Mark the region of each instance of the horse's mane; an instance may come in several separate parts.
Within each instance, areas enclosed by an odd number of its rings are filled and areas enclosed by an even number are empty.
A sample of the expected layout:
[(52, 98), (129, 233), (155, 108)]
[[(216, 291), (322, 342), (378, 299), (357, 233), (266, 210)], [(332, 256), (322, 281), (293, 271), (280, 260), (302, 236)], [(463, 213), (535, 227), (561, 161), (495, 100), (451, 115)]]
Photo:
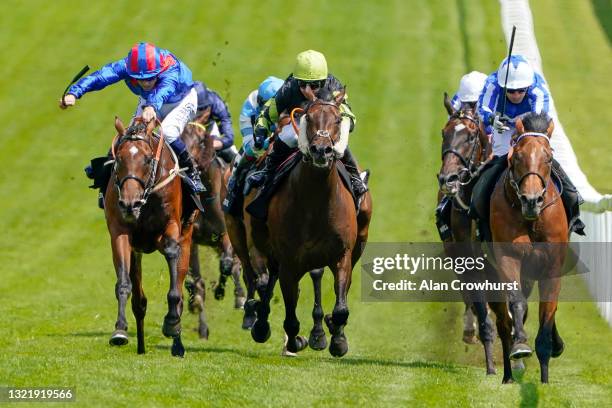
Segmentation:
[(317, 94), (317, 98), (323, 101), (328, 102), (333, 102), (334, 98), (333, 91), (327, 87), (324, 87), (320, 88)]
[(521, 119), (523, 126), (526, 131), (546, 133), (550, 123), (551, 119), (546, 112), (538, 113), (531, 112), (524, 115)]

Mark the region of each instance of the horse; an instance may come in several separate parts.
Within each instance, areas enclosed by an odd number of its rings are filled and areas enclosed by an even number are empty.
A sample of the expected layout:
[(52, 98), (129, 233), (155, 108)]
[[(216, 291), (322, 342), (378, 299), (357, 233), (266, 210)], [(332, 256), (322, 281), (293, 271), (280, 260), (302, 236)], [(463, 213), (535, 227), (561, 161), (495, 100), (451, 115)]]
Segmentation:
[[(244, 198), (242, 217), (238, 217), (226, 212), (225, 217), (228, 233), (234, 249), (242, 264), (247, 288), (247, 300), (244, 306), (244, 314), (242, 328), (251, 330), (257, 317), (256, 310), (261, 314), (265, 313), (261, 301), (266, 295), (270, 277), (267, 270), (265, 256), (258, 251), (253, 242), (251, 231), (251, 216), (245, 209), (250, 204), (257, 194), (258, 189), (252, 189)], [(314, 303), (312, 313), (313, 325), (307, 344), (314, 350), (324, 350), (327, 346), (327, 341), (323, 326), (323, 319), (324, 315), (321, 298), (321, 280), (324, 272), (323, 268), (316, 268), (308, 272), (313, 282), (314, 296)], [(276, 133), (291, 122), (288, 115), (283, 114), (279, 120)], [(266, 157), (267, 152), (257, 160), (254, 166), (255, 170), (261, 167)], [(223, 189), (224, 193), (230, 176), (229, 171), (224, 177)], [(291, 355), (284, 346), (283, 355)], [(259, 294), (259, 300), (255, 299), (255, 291)], [(272, 148), (272, 144), (269, 145), (268, 151)]]
[(317, 98), (312, 91), (307, 96), (309, 101), (300, 122), (300, 130), (294, 125), (299, 136), (300, 152), (302, 159), (279, 186), (269, 203), (267, 221), (251, 218), (252, 239), (256, 247), (265, 257), (270, 276), (265, 293), (257, 310), (257, 319), (250, 333), (256, 342), (265, 342), (270, 335), (270, 328), (268, 320), (269, 304), (276, 279), (280, 281), (285, 307), (285, 318), (283, 326), (287, 337), (286, 346), (289, 352), (296, 353), (306, 347), (308, 341), (299, 334), (300, 324), (295, 313), (299, 292), (299, 280), (310, 270), (329, 266), (334, 276), (334, 285), (336, 300), (332, 313), (325, 316), (325, 321), (331, 335), (329, 350), (332, 356), (341, 357), (348, 352), (348, 344), (344, 331), (349, 315), (347, 300), (353, 268), (361, 256), (367, 241), (369, 224), (372, 212), (372, 201), (369, 192), (362, 197), (358, 212), (350, 190), (343, 182), (336, 167), (343, 150), (338, 152), (335, 148), (345, 149), (347, 140), (339, 140), (342, 117), (340, 105), (345, 96), (344, 90), (336, 96), (323, 92)]
[(185, 350), (181, 340), (182, 286), (188, 267), (193, 225), (198, 209), (190, 202), (184, 201), (177, 159), (171, 149), (165, 145), (162, 134), (159, 138), (153, 137), (154, 122), (146, 123), (138, 116), (126, 130), (119, 117), (115, 119), (115, 127), (118, 133), (112, 147), (114, 161), (111, 178), (105, 197), (105, 216), (111, 239), (113, 261), (117, 277), (115, 291), (118, 304), (118, 315), (114, 331), (109, 341), (111, 345), (120, 346), (128, 343), (125, 307), (131, 291), (131, 302), (137, 328), (137, 354), (145, 354), (144, 331), (144, 319), (147, 307), (147, 299), (143, 291), (141, 261), (143, 253), (150, 253), (157, 250), (163, 254), (169, 267), (170, 285), (167, 295), (168, 311), (163, 321), (162, 332), (166, 337), (174, 338), (170, 353), (174, 356), (184, 357)]
[(210, 108), (206, 108), (194, 121), (188, 123), (181, 136), (195, 161), (206, 189), (200, 196), (205, 211), (199, 214), (194, 224), (193, 237), (193, 242), (197, 244), (191, 246), (189, 278), (185, 285), (190, 293), (188, 307), (191, 313), (198, 313), (199, 319), (198, 333), (201, 339), (208, 339), (209, 333), (205, 310), (205, 284), (201, 274), (200, 269), (198, 245), (205, 245), (216, 249), (220, 257), (219, 262), (219, 280), (214, 290), (215, 299), (220, 300), (224, 298), (226, 281), (228, 276), (232, 276), (235, 287), (234, 294), (234, 307), (241, 310), (245, 301), (245, 293), (240, 281), (241, 267), (239, 259), (235, 254), (228, 235), (221, 205), (225, 193), (222, 188), (224, 174), (229, 172), (229, 167), (214, 154), (213, 139), (206, 128), (210, 115)]
[[(564, 344), (558, 332), (555, 319), (560, 288), (560, 273), (564, 261), (569, 239), (568, 224), (560, 194), (552, 183), (551, 172), (553, 156), (550, 141), (554, 127), (553, 121), (545, 114), (530, 113), (516, 120), (516, 132), (513, 138), (511, 151), (508, 155), (508, 167), (497, 181), (490, 203), (490, 226), (494, 242), (512, 243), (510, 249), (494, 244), (493, 251), (497, 265), (497, 278), (504, 283), (515, 282), (524, 289), (527, 271), (525, 265), (529, 262), (537, 262), (537, 275), (540, 299), (539, 306), (539, 328), (535, 343), (536, 352), (540, 365), (541, 383), (548, 383), (548, 366), (551, 357), (559, 357), (564, 349)], [(502, 341), (504, 362), (503, 383), (513, 382), (510, 360), (530, 356), (533, 352), (526, 343), (527, 339), (523, 324), (527, 314), (527, 303), (525, 293), (520, 289), (503, 292), (510, 304), (511, 318), (505, 300), (489, 304), (496, 314), (498, 332)]]
[[(443, 194), (451, 200), (450, 218), (451, 236), (443, 242), (447, 256), (455, 257), (465, 256), (466, 250), (474, 254), (479, 250), (471, 244), (475, 240), (471, 218), (468, 213), (472, 190), (478, 170), (484, 159), (489, 141), (477, 115), (475, 104), (463, 104), (458, 111), (452, 107), (447, 93), (444, 93), (444, 105), (449, 115), (448, 121), (442, 130), (442, 165), (438, 175), (439, 191), (438, 201)], [(473, 321), (475, 312), (478, 323), (479, 337), (484, 347), (487, 375), (496, 374), (493, 359), (493, 349), (494, 333), (493, 324), (487, 313), (487, 305), (484, 291), (463, 292), (465, 305), (463, 341), (467, 343), (476, 343)], [(475, 270), (459, 275), (462, 280), (474, 278)]]

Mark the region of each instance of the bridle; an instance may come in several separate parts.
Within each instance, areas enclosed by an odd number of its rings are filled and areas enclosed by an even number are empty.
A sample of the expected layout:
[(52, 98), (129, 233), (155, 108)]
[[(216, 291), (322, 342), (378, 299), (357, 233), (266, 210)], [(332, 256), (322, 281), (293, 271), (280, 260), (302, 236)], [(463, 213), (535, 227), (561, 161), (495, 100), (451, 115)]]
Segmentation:
[[(468, 142), (473, 142), (469, 153), (466, 158), (455, 148), (451, 146), (448, 148), (442, 151), (442, 161), (444, 161), (445, 156), (448, 154), (452, 154), (459, 158), (460, 162), (464, 167), (458, 171), (459, 182), (461, 186), (469, 184), (478, 173), (478, 169), (475, 163), (475, 157), (477, 152), (480, 147), (480, 140), (477, 134), (480, 128), (480, 120), (470, 115), (465, 111), (461, 110), (451, 116), (449, 119), (461, 120), (466, 119), (474, 123), (477, 129), (476, 133), (470, 131), (465, 127), (468, 132)], [(441, 133), (444, 137), (444, 128)], [(461, 177), (464, 173), (467, 178)]]
[[(527, 176), (534, 175), (538, 177), (541, 181), (543, 186), (542, 195), (546, 194), (547, 188), (547, 182), (545, 178), (540, 174), (536, 172), (527, 172), (521, 176), (517, 181), (513, 171), (514, 168), (511, 159), (510, 162), (509, 169), (507, 175), (510, 186), (512, 187), (516, 194), (519, 200), (521, 196), (520, 191), (520, 187), (522, 183)], [(514, 140), (513, 140), (511, 145), (513, 149), (523, 138), (530, 137), (537, 137), (544, 138), (550, 146), (550, 139), (548, 135), (544, 133), (538, 132), (525, 132), (520, 135)], [(554, 200), (550, 203), (541, 209), (543, 209), (552, 204)]]
[[(121, 190), (126, 181), (130, 180), (134, 180), (139, 183), (144, 190), (141, 197), (138, 201), (143, 207), (152, 193), (159, 190), (171, 181), (178, 173), (178, 161), (172, 149), (170, 149), (175, 162), (175, 168), (171, 170), (169, 175), (165, 180), (156, 183), (157, 173), (159, 163), (163, 147), (165, 142), (160, 125), (159, 132), (160, 135), (155, 157), (146, 156), (151, 159), (150, 171), (146, 181), (139, 177), (133, 174), (128, 174), (119, 180), (117, 177), (117, 171), (118, 163), (116, 159), (113, 169), (115, 176), (114, 184), (117, 190), (118, 200), (121, 200)], [(116, 158), (115, 149), (125, 142), (130, 141), (142, 141), (147, 142), (152, 149), (151, 143), (152, 137), (146, 137), (139, 133), (145, 130), (145, 125), (141, 123), (128, 127), (125, 135), (121, 136), (117, 142), (113, 141), (112, 146), (112, 150), (113, 158)], [(157, 118), (157, 124), (161, 124)]]
[[(297, 135), (300, 133), (299, 127), (295, 120), (295, 113), (303, 113), (303, 115), (307, 115), (309, 111), (312, 107), (317, 105), (332, 106), (336, 110), (339, 117), (347, 116), (341, 112), (339, 107), (337, 106), (335, 102), (329, 101), (325, 101), (317, 98), (312, 101), (307, 105), (305, 109), (298, 107), (294, 108), (290, 113), (290, 117), (292, 126)], [(335, 148), (336, 142), (332, 138), (328, 130), (321, 129), (317, 129), (314, 136), (318, 137), (325, 138), (329, 140), (333, 149)]]

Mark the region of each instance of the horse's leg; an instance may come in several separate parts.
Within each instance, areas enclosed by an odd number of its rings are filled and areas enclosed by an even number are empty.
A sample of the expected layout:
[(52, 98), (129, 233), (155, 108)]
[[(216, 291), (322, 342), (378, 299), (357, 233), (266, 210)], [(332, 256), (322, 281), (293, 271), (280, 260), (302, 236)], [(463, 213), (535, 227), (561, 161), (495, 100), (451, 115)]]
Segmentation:
[(324, 315), (321, 298), (321, 283), (324, 271), (324, 268), (312, 270), (309, 272), (313, 282), (314, 294), (314, 304), (312, 313), (313, 325), (308, 342), (309, 346), (315, 350), (324, 350), (327, 346), (327, 342), (325, 333), (323, 329), (322, 323)]
[(170, 276), (169, 290), (167, 294), (168, 312), (164, 318), (162, 329), (164, 336), (173, 338), (173, 344), (171, 350), (172, 355), (176, 356), (183, 357), (185, 351), (180, 338), (181, 332), (181, 324), (180, 317), (182, 313), (183, 302), (182, 299), (182, 286), (189, 265), (189, 261), (191, 238), (191, 233), (188, 234), (187, 239), (183, 238), (179, 245), (179, 227), (176, 222), (170, 222), (167, 227), (164, 235), (163, 248), (163, 253), (165, 257), (169, 268)]
[(559, 349), (554, 350), (556, 339), (560, 340), (555, 323), (555, 315), (557, 308), (557, 300), (560, 289), (560, 279), (558, 278), (540, 280), (538, 283), (540, 293), (539, 314), (539, 328), (536, 340), (536, 353), (540, 364), (541, 374), (541, 383), (548, 383), (548, 369), (549, 361), (553, 354), (553, 350), (557, 352), (556, 357), (560, 355)]
[[(473, 308), (477, 317), (479, 332), (479, 336), (484, 348), (486, 365), (487, 375), (492, 375), (496, 373), (493, 357), (493, 343), (495, 339), (495, 334), (492, 322), (488, 315), (487, 308), (487, 303), (483, 300), (481, 301), (474, 301), (472, 305)], [(482, 294), (482, 298), (484, 298), (484, 294)]]
[(214, 293), (215, 299), (222, 300), (225, 295), (225, 288), (228, 277), (232, 275), (233, 259), (231, 245), (228, 235), (223, 233), (223, 237), (218, 244), (218, 248), (220, 253), (219, 268), (220, 274), (218, 283), (215, 288)]
[(188, 305), (190, 312), (198, 312), (198, 329), (199, 337), (203, 339), (208, 339), (209, 333), (205, 309), (205, 299), (206, 295), (205, 288), (205, 283), (201, 275), (199, 259), (199, 246), (193, 242), (190, 251), (190, 264), (189, 273), (192, 279), (192, 282), (185, 286), (191, 286), (188, 290), (190, 294)]
[(517, 290), (509, 290), (508, 294), (510, 309), (512, 315), (513, 327), (513, 345), (510, 354), (510, 359), (516, 360), (532, 356), (533, 351), (527, 343), (527, 335), (524, 328), (524, 323), (526, 318), (528, 306), (521, 289)]
[[(257, 342), (262, 343), (268, 340), (271, 334), (270, 327), (268, 320), (270, 309), (270, 301), (273, 295), (274, 288), (279, 277), (278, 270), (278, 266), (275, 261), (269, 259), (269, 275), (266, 270), (265, 275), (262, 272), (258, 273), (259, 277), (258, 282), (258, 291), (260, 295), (260, 301), (255, 303), (256, 319), (251, 329), (251, 337)], [(265, 287), (262, 279), (263, 275), (265, 278)], [(264, 272), (266, 269), (264, 264), (264, 266)], [(262, 266), (258, 263), (259, 267)]]
[(475, 330), (476, 326), (476, 316), (472, 309), (473, 303), (469, 301), (464, 301), (465, 306), (463, 318), (464, 325), (463, 326), (463, 332), (462, 339), (464, 343), (469, 344), (476, 344), (478, 341)]
[(147, 304), (147, 299), (144, 293), (142, 285), (142, 276), (141, 263), (142, 253), (136, 253), (132, 251), (131, 256), (130, 276), (132, 284), (132, 297), (131, 302), (132, 306), (132, 310), (136, 320), (137, 330), (137, 350), (138, 354), (145, 354), (144, 331), (144, 319), (146, 314)]
[(248, 263), (243, 263), (244, 274), (244, 278), (247, 289), (247, 298), (244, 305), (244, 313), (242, 327), (243, 329), (247, 330), (251, 329), (256, 319), (256, 307), (258, 302), (254, 299), (256, 288), (256, 275), (250, 264), (250, 262)]
[(331, 335), (331, 341), (329, 346), (329, 350), (332, 355), (336, 357), (341, 357), (347, 353), (348, 349), (348, 343), (344, 333), (344, 327), (347, 322), (349, 314), (347, 303), (347, 294), (350, 287), (352, 270), (351, 258), (351, 254), (348, 250), (337, 264), (332, 266), (331, 269), (334, 275), (334, 288), (336, 296), (336, 302), (332, 314), (325, 315), (325, 320)]
[(113, 261), (116, 272), (117, 280), (115, 288), (115, 293), (118, 303), (118, 313), (114, 331), (109, 341), (110, 345), (120, 346), (128, 343), (127, 324), (127, 320), (125, 314), (125, 310), (126, 304), (132, 290), (132, 284), (129, 276), (131, 259), (131, 247), (129, 242), (129, 238), (127, 234), (121, 234), (112, 236), (111, 243), (113, 255)]
[(309, 344), (305, 337), (299, 335), (300, 323), (295, 312), (299, 296), (299, 277), (294, 275), (287, 269), (280, 270), (280, 282), (285, 308), (285, 319), (283, 323), (283, 327), (287, 336), (286, 347), (289, 352), (296, 353), (302, 350)]
[(243, 309), (246, 300), (246, 296), (245, 291), (241, 283), (241, 264), (239, 259), (237, 256), (233, 256), (232, 269), (232, 278), (235, 286), (234, 293), (234, 309)]
[(512, 342), (512, 323), (508, 311), (506, 301), (502, 302), (498, 302), (490, 303), (489, 305), (496, 315), (497, 325), (497, 330), (502, 343), (503, 355), (504, 375), (502, 380), (502, 384), (513, 383), (511, 363), (509, 355)]

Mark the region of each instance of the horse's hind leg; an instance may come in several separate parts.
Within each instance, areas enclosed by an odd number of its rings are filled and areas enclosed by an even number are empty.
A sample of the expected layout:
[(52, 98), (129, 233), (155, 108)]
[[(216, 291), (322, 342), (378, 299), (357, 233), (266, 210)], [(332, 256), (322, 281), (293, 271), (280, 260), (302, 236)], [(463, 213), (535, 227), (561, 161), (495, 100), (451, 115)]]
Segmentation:
[(220, 300), (224, 299), (225, 293), (225, 288), (228, 277), (232, 275), (233, 257), (231, 249), (231, 245), (229, 241), (229, 237), (225, 233), (222, 240), (219, 243), (220, 256), (219, 265), (219, 271), (220, 271), (218, 284), (216, 286), (214, 292), (215, 299)]
[(309, 344), (305, 337), (299, 335), (300, 323), (295, 312), (299, 296), (299, 279), (292, 275), (286, 270), (281, 270), (280, 283), (285, 306), (285, 319), (283, 323), (283, 327), (287, 336), (287, 342), (286, 347), (289, 352), (296, 353), (304, 349)]
[(191, 280), (185, 283), (185, 285), (189, 293), (189, 298), (188, 307), (190, 312), (194, 313), (198, 312), (198, 329), (199, 337), (203, 339), (208, 339), (209, 333), (205, 309), (205, 298), (206, 294), (205, 289), (205, 283), (201, 275), (199, 259), (199, 249), (197, 244), (193, 243), (190, 250), (190, 264), (189, 273)]
[(314, 295), (314, 304), (312, 313), (313, 325), (309, 338), (308, 343), (311, 348), (315, 350), (324, 350), (327, 346), (327, 342), (325, 333), (322, 324), (324, 314), (322, 306), (321, 293), (321, 283), (324, 271), (325, 269), (321, 268), (310, 271), (310, 275), (313, 281)]
[(235, 288), (234, 291), (234, 309), (243, 309), (246, 299), (245, 291), (241, 283), (241, 265), (240, 261), (237, 256), (234, 255), (233, 258), (232, 269), (231, 273)]
[(136, 320), (137, 330), (137, 350), (138, 354), (145, 354), (144, 329), (144, 319), (146, 314), (147, 304), (147, 299), (144, 293), (142, 285), (142, 277), (141, 262), (142, 254), (138, 253), (132, 252), (131, 257), (130, 275), (132, 283), (132, 297), (131, 302), (132, 306), (132, 310)]
[(352, 270), (351, 259), (351, 254), (347, 251), (338, 263), (331, 268), (334, 275), (334, 288), (336, 296), (336, 302), (332, 314), (325, 315), (325, 320), (331, 335), (331, 341), (329, 347), (330, 354), (336, 357), (341, 357), (347, 353), (348, 349), (348, 343), (344, 331), (344, 327), (347, 322), (349, 314), (347, 303), (347, 294), (350, 287)]
[(125, 314), (125, 310), (126, 304), (132, 290), (132, 284), (129, 276), (129, 272), (131, 255), (131, 249), (128, 236), (125, 234), (113, 236), (111, 241), (113, 256), (113, 262), (116, 270), (117, 280), (115, 287), (115, 293), (118, 303), (118, 313), (114, 331), (109, 341), (110, 344), (116, 346), (126, 345), (128, 343), (127, 326), (127, 320)]
[(497, 330), (502, 343), (503, 355), (504, 375), (502, 380), (502, 384), (513, 383), (511, 363), (509, 355), (512, 342), (512, 323), (508, 311), (507, 305), (505, 301), (499, 302), (500, 301), (489, 304), (496, 316), (497, 324)]
[(472, 302), (466, 301), (465, 306), (463, 318), (464, 324), (462, 338), (463, 342), (467, 344), (476, 344), (478, 341), (476, 337), (475, 329), (476, 323), (476, 316), (472, 309)]
[(474, 301), (473, 306), (478, 322), (479, 332), (479, 336), (484, 348), (487, 375), (492, 375), (496, 373), (493, 358), (493, 344), (495, 337), (495, 333), (493, 328), (493, 324), (487, 313), (487, 304), (483, 301)]
[(559, 351), (559, 342), (560, 338), (556, 329), (555, 320), (555, 315), (557, 308), (557, 301), (560, 285), (559, 279), (541, 280), (539, 282), (540, 297), (539, 310), (539, 328), (536, 340), (536, 352), (540, 365), (542, 383), (548, 383), (548, 367), (550, 359), (555, 351), (555, 357), (559, 356), (562, 351), (562, 347)]
[[(253, 303), (256, 313), (256, 319), (251, 329), (251, 335), (254, 341), (261, 343), (266, 342), (269, 338), (271, 334), (270, 326), (268, 320), (270, 312), (270, 302), (273, 295), (274, 288), (279, 277), (278, 270), (278, 266), (275, 261), (269, 259), (269, 268), (270, 272), (268, 273), (262, 257), (258, 254), (255, 248), (252, 257), (257, 268), (256, 274), (258, 275), (257, 284), (257, 289), (261, 300)], [(245, 313), (247, 311), (245, 307)]]

